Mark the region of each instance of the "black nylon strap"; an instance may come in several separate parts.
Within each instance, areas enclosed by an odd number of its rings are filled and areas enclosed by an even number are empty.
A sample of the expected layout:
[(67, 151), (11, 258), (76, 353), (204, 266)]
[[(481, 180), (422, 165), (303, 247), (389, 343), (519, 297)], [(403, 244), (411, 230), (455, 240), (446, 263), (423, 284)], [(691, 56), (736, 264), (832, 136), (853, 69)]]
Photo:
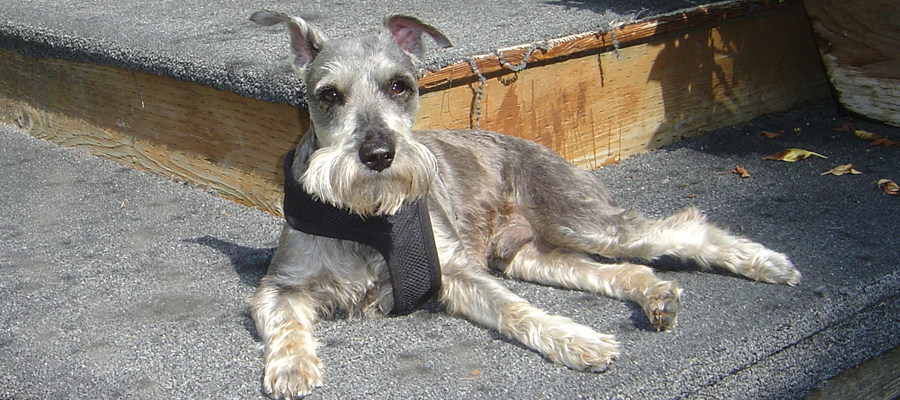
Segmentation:
[(426, 199), (406, 205), (396, 214), (389, 216), (372, 216), (364, 218), (350, 212), (316, 200), (304, 190), (293, 175), (292, 166), (295, 150), (287, 154), (284, 163), (284, 173), (285, 179), (283, 212), (289, 225), (299, 231), (314, 235), (359, 242), (375, 248), (386, 260), (392, 284), (394, 303), (389, 315), (401, 315), (411, 312), (436, 294), (441, 285), (440, 266), (428, 211)]

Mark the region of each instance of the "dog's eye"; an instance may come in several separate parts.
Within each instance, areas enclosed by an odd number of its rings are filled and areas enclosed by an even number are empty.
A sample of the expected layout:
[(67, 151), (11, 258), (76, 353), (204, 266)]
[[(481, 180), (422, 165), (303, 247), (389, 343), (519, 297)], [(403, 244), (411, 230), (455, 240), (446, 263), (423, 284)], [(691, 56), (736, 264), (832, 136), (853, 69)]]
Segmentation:
[(404, 82), (400, 80), (396, 80), (392, 82), (391, 87), (391, 91), (392, 93), (397, 95), (406, 93), (410, 90), (409, 86)]
[(325, 88), (321, 90), (320, 89), (318, 97), (325, 102), (334, 104), (342, 102), (342, 97), (340, 93), (336, 89), (332, 88)]

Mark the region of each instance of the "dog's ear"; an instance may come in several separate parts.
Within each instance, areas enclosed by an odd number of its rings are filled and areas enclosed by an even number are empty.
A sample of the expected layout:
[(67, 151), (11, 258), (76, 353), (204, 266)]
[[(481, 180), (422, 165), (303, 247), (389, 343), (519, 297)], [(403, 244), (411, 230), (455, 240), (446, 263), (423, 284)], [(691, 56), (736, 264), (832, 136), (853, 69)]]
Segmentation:
[(311, 61), (316, 55), (320, 49), (321, 44), (327, 40), (326, 36), (317, 29), (299, 17), (295, 17), (284, 13), (262, 10), (251, 15), (250, 20), (262, 26), (271, 26), (280, 23), (286, 23), (288, 27), (291, 41), (291, 50), (293, 54), (293, 67), (298, 70)]
[(420, 59), (424, 52), (421, 34), (426, 32), (440, 47), (447, 48), (452, 46), (448, 38), (435, 28), (420, 21), (413, 17), (398, 15), (394, 15), (386, 18), (384, 22), (384, 26), (391, 34), (398, 45), (404, 50), (416, 57)]

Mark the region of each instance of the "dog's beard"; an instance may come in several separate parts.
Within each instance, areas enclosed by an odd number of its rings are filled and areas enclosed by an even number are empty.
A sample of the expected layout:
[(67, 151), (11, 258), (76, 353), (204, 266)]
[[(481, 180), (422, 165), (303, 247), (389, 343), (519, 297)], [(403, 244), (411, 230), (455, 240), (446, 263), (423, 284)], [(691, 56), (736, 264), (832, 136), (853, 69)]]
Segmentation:
[(398, 212), (405, 204), (425, 197), (437, 172), (437, 163), (433, 154), (422, 144), (412, 141), (397, 143), (395, 157), (390, 167), (380, 172), (371, 170), (361, 163), (355, 147), (332, 146), (316, 150), (309, 158), (308, 167), (301, 179), (302, 187), (316, 199), (362, 216), (383, 215), (392, 215)]

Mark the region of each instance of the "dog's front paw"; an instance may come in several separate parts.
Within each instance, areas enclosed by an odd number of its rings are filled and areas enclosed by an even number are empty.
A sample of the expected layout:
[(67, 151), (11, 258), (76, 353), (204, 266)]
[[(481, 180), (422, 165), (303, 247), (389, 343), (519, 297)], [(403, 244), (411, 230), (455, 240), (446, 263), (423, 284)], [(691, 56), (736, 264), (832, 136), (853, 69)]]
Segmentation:
[(677, 283), (673, 281), (663, 281), (653, 286), (647, 296), (643, 308), (652, 326), (659, 331), (665, 331), (675, 326), (677, 314), (680, 308), (680, 297), (681, 289), (679, 289)]
[(578, 370), (584, 370), (594, 372), (606, 372), (619, 355), (618, 346), (612, 335), (607, 335), (598, 333), (591, 331), (592, 335), (582, 335), (574, 337), (562, 348), (561, 360), (563, 364)]
[(565, 324), (561, 324), (548, 329), (544, 345), (544, 353), (550, 360), (561, 363), (573, 369), (594, 372), (605, 372), (617, 358), (619, 354), (618, 345), (613, 336), (599, 333), (588, 327), (569, 321)]
[(286, 355), (279, 357), (272, 357), (266, 364), (264, 383), (264, 389), (269, 396), (275, 399), (300, 399), (309, 394), (313, 389), (322, 385), (321, 363), (317, 357), (311, 356)]

